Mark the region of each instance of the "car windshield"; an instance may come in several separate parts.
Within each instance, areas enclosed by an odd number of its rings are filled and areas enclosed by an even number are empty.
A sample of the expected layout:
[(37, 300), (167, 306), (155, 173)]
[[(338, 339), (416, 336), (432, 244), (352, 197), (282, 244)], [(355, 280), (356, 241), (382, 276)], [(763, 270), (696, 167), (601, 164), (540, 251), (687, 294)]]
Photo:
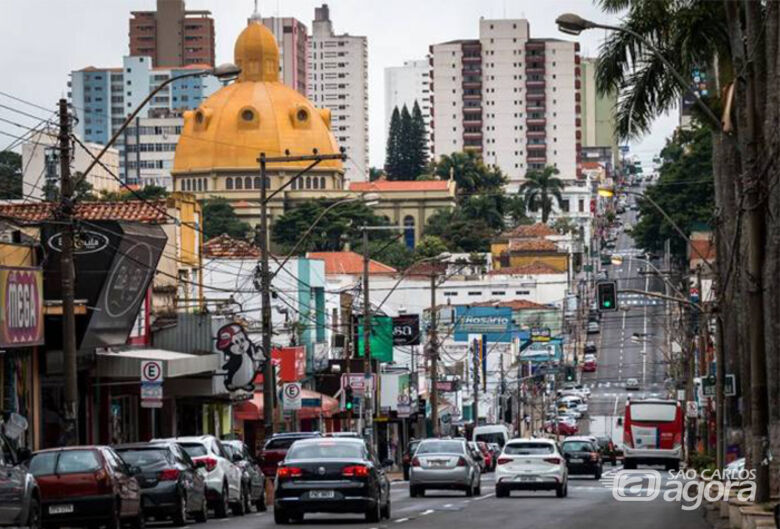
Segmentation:
[(464, 443), (460, 441), (435, 440), (431, 441), (425, 441), (420, 444), (416, 452), (417, 455), (435, 453), (460, 454), (464, 454)]
[(168, 450), (163, 448), (158, 448), (154, 449), (118, 449), (116, 450), (127, 464), (131, 466), (137, 466), (142, 468), (150, 466), (156, 466), (160, 464), (169, 462), (168, 457)]
[(677, 411), (676, 404), (672, 403), (632, 403), (630, 407), (631, 421), (650, 422), (671, 422), (675, 420)]
[(181, 445), (185, 452), (192, 458), (201, 457), (207, 455), (207, 451), (206, 447), (202, 444), (198, 443), (191, 443), (189, 444), (183, 444)]
[(96, 471), (101, 467), (95, 450), (66, 450), (59, 452), (47, 452), (34, 455), (30, 463), (30, 472), (35, 476), (40, 476), (56, 474), (89, 473)]
[(591, 451), (595, 451), (595, 449), (591, 443), (586, 441), (569, 441), (563, 443), (562, 448), (563, 452), (578, 452), (585, 451), (589, 452)]
[(292, 446), (287, 454), (287, 460), (302, 459), (362, 459), (364, 455), (363, 444), (356, 442), (337, 442), (325, 440), (320, 442), (310, 443), (299, 443)]
[(498, 432), (493, 433), (481, 433), (475, 436), (475, 441), (490, 443), (495, 443), (503, 446), (505, 439), (503, 434)]
[(550, 443), (542, 443), (528, 442), (526, 443), (521, 443), (507, 444), (504, 450), (504, 454), (509, 455), (541, 455), (554, 453), (554, 446)]

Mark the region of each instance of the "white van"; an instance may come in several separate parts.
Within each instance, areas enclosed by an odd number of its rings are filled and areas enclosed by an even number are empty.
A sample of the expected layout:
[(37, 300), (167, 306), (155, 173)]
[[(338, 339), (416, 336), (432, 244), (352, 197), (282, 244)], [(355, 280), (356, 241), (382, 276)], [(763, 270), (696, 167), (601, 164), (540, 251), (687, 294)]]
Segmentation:
[(509, 429), (505, 425), (497, 424), (489, 425), (477, 426), (473, 429), (472, 440), (475, 442), (497, 443), (502, 449), (506, 443), (511, 437)]

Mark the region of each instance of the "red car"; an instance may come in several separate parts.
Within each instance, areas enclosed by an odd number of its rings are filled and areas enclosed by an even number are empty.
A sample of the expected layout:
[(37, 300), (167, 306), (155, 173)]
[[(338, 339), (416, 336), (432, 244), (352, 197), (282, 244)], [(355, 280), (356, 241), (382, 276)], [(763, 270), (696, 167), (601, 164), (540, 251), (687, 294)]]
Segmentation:
[(43, 526), (105, 525), (107, 529), (120, 529), (123, 523), (130, 522), (135, 529), (143, 529), (145, 520), (142, 509), (141, 489), (135, 475), (141, 471), (136, 468), (129, 468), (120, 456), (109, 447), (101, 446), (82, 446), (36, 451), (30, 461), (30, 471), (36, 478), (41, 494), (42, 516)]
[(595, 372), (597, 368), (597, 364), (595, 359), (593, 358), (589, 358), (584, 361), (582, 370), (584, 371), (582, 372)]
[(492, 454), (485, 442), (479, 441), (477, 445), (482, 453), (485, 461), (485, 468), (488, 470), (495, 470), (495, 462)]
[[(558, 422), (557, 427), (557, 434), (566, 436), (575, 435), (578, 433), (578, 427), (575, 425), (571, 425), (564, 422)], [(556, 432), (556, 425), (554, 421), (549, 421), (545, 423), (544, 428), (545, 432), (555, 434)]]

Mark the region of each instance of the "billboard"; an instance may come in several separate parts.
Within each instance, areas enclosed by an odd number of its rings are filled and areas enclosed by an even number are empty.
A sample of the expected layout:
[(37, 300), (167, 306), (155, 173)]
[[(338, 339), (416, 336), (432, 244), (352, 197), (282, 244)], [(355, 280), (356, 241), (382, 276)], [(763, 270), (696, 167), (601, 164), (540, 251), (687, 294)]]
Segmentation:
[(279, 380), (284, 383), (301, 381), (305, 377), (306, 369), (306, 350), (305, 346), (292, 346), (277, 348), (272, 350), (272, 359), (275, 365), (279, 365), (278, 372)]
[(405, 346), (418, 345), (421, 343), (420, 328), (420, 319), (419, 315), (414, 314), (410, 315), (403, 315), (392, 318), (393, 326), (393, 346)]
[[(381, 362), (393, 362), (393, 322), (391, 317), (385, 316), (371, 316), (370, 349), (370, 355), (372, 359)], [(357, 333), (356, 338), (358, 357), (364, 357), (363, 332), (362, 318), (358, 318), (359, 323), (356, 325)]]
[(508, 307), (479, 307), (457, 306), (455, 312), (455, 331), (454, 335), (456, 341), (468, 341), (468, 334), (482, 334), (488, 342), (512, 342), (512, 333), (514, 326), (512, 322), (512, 309)]
[(23, 347), (44, 344), (43, 306), (43, 278), (41, 269), (29, 268), (11, 268), (1, 267), (0, 272), (0, 348)]

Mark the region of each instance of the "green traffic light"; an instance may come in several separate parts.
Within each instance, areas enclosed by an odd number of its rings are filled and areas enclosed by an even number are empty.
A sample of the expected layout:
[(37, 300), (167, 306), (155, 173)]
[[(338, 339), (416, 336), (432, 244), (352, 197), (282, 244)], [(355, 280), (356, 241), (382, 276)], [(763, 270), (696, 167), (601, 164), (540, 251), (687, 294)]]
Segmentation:
[(603, 304), (605, 308), (610, 308), (611, 306), (611, 302), (609, 300), (605, 300), (604, 299)]
[(351, 402), (347, 402), (345, 406), (346, 410), (349, 411), (353, 409), (353, 403)]

